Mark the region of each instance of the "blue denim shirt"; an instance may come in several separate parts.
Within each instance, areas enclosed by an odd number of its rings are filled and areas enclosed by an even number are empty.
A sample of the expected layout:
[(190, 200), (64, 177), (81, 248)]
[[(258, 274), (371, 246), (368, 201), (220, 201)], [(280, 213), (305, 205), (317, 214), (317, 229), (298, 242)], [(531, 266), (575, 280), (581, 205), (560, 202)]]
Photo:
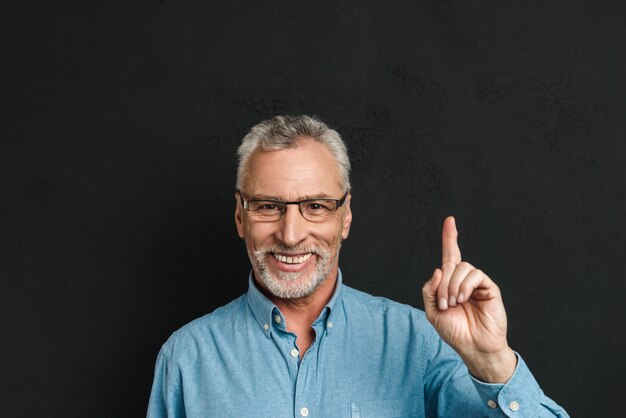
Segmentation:
[(544, 394), (519, 354), (517, 368), (507, 384), (485, 384), (473, 378), (455, 351), (442, 341), (421, 310), (381, 297), (376, 297), (343, 285), (340, 270), (334, 295), (313, 325), (317, 337), (304, 356), (300, 356), (296, 344), (296, 335), (287, 331), (284, 317), (280, 310), (258, 290), (250, 273), (248, 293), (213, 312), (191, 322), (174, 332), (161, 348), (157, 358), (147, 417), (229, 417), (280, 418), (284, 417), (365, 418), (420, 417), (569, 417), (567, 413)]

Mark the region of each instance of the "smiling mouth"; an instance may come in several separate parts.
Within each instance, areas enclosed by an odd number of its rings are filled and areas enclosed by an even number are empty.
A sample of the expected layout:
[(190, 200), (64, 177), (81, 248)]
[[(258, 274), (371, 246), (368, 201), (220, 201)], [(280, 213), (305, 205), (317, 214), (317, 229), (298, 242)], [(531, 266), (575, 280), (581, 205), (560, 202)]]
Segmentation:
[(286, 264), (299, 264), (303, 263), (309, 259), (313, 254), (311, 253), (299, 256), (285, 256), (280, 254), (274, 253), (271, 254), (279, 261)]

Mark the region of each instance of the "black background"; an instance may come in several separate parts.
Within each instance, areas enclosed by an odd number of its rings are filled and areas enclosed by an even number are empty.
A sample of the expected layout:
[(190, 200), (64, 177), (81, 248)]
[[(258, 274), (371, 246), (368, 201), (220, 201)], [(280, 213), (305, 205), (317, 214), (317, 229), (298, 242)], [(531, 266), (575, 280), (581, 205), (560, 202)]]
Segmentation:
[(182, 1), (92, 2), (5, 1), (0, 7), (2, 54), (0, 142), (0, 417), (144, 417), (157, 350), (174, 329), (245, 292), (249, 263), (233, 222), (235, 151), (240, 139), (253, 124), (275, 114), (316, 114), (345, 137), (353, 163), (353, 228), (343, 247), (340, 264), (348, 285), (422, 308), (421, 286), (440, 262), (440, 228), (445, 215), (456, 215), (464, 258), (488, 273), (501, 286), (509, 319), (510, 345), (522, 354), (545, 392), (576, 417), (620, 417), (625, 387), (624, 287), (625, 212), (626, 8), (623, 2), (526, 1), (522, 2), (376, 1)]

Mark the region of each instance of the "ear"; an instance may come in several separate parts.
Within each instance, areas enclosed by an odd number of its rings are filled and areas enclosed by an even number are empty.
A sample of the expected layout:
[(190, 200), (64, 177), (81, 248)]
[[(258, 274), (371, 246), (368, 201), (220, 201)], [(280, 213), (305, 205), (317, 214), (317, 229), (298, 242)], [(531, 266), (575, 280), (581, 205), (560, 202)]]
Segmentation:
[(239, 237), (243, 239), (245, 235), (244, 232), (243, 220), (242, 218), (243, 214), (243, 210), (239, 196), (239, 195), (236, 191), (235, 196), (236, 203), (235, 216), (235, 221)]
[(343, 225), (342, 232), (342, 237), (344, 240), (348, 237), (352, 220), (352, 214), (350, 205), (351, 201), (351, 195), (349, 192), (344, 203), (342, 206), (344, 211)]

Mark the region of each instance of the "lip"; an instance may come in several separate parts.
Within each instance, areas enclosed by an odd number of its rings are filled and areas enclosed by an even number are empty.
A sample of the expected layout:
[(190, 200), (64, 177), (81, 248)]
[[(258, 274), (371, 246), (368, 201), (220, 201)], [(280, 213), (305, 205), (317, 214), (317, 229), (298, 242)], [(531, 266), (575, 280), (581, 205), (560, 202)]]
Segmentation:
[(268, 256), (272, 263), (280, 270), (286, 272), (297, 272), (301, 271), (305, 269), (310, 265), (315, 263), (317, 256), (315, 253), (295, 254), (279, 254), (281, 255), (294, 258), (297, 257), (306, 256), (307, 254), (311, 254), (308, 259), (301, 263), (286, 263), (281, 261), (277, 259), (275, 255), (270, 253)]

